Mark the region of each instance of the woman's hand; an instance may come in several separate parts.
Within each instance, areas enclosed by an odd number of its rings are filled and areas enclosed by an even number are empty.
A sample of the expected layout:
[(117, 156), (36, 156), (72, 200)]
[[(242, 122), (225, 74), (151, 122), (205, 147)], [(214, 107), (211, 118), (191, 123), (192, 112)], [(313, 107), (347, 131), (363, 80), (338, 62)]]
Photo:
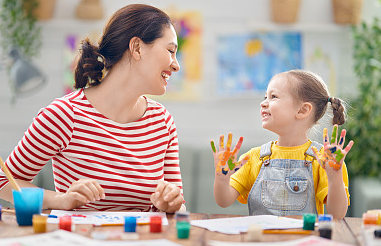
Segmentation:
[(218, 176), (225, 175), (229, 177), (240, 168), (249, 160), (249, 156), (244, 157), (240, 162), (237, 162), (237, 156), (240, 149), (243, 141), (243, 137), (240, 137), (233, 151), (231, 151), (232, 137), (232, 133), (229, 133), (227, 142), (225, 148), (224, 143), (224, 135), (220, 135), (220, 140), (219, 149), (216, 149), (214, 142), (214, 140), (211, 140), (211, 145), (213, 152), (215, 171), (215, 175)]
[(61, 209), (66, 210), (71, 210), (79, 207), (91, 202), (100, 200), (105, 198), (105, 194), (103, 189), (96, 180), (92, 179), (79, 179), (71, 184), (70, 188), (64, 193), (58, 193), (58, 197), (60, 201), (60, 204), (57, 204)]
[(158, 209), (164, 212), (171, 213), (178, 211), (181, 207), (184, 201), (181, 191), (179, 187), (173, 184), (166, 181), (160, 181), (157, 186), (155, 192), (151, 195), (150, 199), (154, 206)]
[(348, 152), (349, 152), (353, 145), (353, 141), (352, 139), (344, 149), (345, 135), (347, 130), (343, 129), (340, 136), (339, 141), (337, 141), (338, 125), (334, 125), (331, 140), (329, 141), (328, 137), (328, 133), (325, 127), (323, 131), (324, 147), (324, 152), (320, 153), (315, 147), (312, 148), (317, 159), (319, 163), (326, 171), (328, 177), (336, 171), (341, 170), (342, 165)]

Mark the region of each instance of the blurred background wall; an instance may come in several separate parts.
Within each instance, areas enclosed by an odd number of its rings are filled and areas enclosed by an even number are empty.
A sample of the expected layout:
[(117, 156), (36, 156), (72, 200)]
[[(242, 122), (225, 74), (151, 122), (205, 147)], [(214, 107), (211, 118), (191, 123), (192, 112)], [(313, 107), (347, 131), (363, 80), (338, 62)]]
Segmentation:
[[(215, 212), (243, 214), (247, 213), (247, 206), (237, 204), (227, 209), (218, 208), (214, 201), (212, 190), (214, 175), (209, 139), (218, 139), (219, 134), (230, 132), (234, 134), (234, 142), (241, 136), (245, 137), (241, 153), (253, 147), (274, 139), (275, 135), (261, 128), (259, 109), (264, 93), (260, 92), (234, 95), (221, 95), (216, 91), (219, 84), (218, 56), (219, 38), (224, 35), (236, 35), (254, 32), (299, 32), (302, 36), (303, 47), (308, 47), (320, 43), (334, 51), (335, 72), (334, 77), (335, 88), (334, 95), (345, 99), (356, 93), (356, 79), (353, 72), (352, 47), (352, 39), (349, 25), (339, 25), (334, 23), (331, 0), (305, 0), (301, 1), (298, 19), (294, 24), (279, 24), (271, 21), (270, 0), (242, 0), (236, 1), (198, 0), (188, 1), (182, 0), (138, 1), (102, 0), (103, 18), (96, 20), (83, 20), (76, 17), (76, 8), (81, 0), (57, 0), (52, 19), (38, 22), (42, 29), (42, 49), (33, 61), (47, 77), (47, 83), (37, 91), (26, 96), (19, 97), (13, 102), (5, 70), (0, 70), (0, 155), (5, 159), (17, 144), (39, 109), (47, 105), (55, 98), (63, 96), (68, 64), (67, 43), (70, 34), (80, 38), (88, 36), (95, 37), (100, 36), (103, 26), (112, 13), (121, 7), (131, 3), (148, 3), (167, 11), (195, 11), (201, 16), (201, 73), (197, 86), (197, 97), (189, 100), (169, 99), (162, 97), (155, 98), (166, 106), (176, 120), (180, 146), (180, 162), (184, 180), (184, 189), (189, 209), (193, 212)], [(362, 19), (369, 19), (380, 13), (381, 9), (374, 0), (364, 0), (362, 11)], [(311, 132), (311, 137), (320, 141), (321, 130)], [(231, 51), (236, 48), (232, 44)], [(306, 58), (302, 65), (306, 65)]]

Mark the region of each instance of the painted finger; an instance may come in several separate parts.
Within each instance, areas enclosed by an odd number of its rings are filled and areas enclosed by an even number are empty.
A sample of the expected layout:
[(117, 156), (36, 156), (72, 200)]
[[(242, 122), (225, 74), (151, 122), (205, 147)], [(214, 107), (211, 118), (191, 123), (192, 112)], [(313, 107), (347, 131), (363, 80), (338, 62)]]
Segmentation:
[(333, 130), (330, 143), (333, 144), (335, 144), (336, 146), (337, 142), (337, 138), (338, 126), (336, 123), (333, 127)]
[(241, 136), (238, 141), (233, 151), (232, 155), (233, 155), (235, 156), (239, 151), (242, 145), (243, 141), (243, 137)]
[(341, 148), (343, 148), (345, 140), (346, 132), (346, 131), (344, 128), (341, 132), (340, 137), (338, 144)]
[(323, 138), (324, 146), (325, 146), (329, 145), (328, 134), (327, 128), (324, 128), (323, 131)]
[(228, 138), (227, 142), (226, 147), (230, 149), (231, 148), (232, 140), (232, 133), (228, 133)]
[(354, 143), (354, 142), (352, 139), (345, 148), (344, 151), (346, 153), (348, 153), (352, 147)]
[(244, 164), (246, 164), (250, 157), (251, 156), (247, 155), (237, 163), (235, 163), (235, 165), (234, 172), (238, 171)]
[(224, 148), (224, 135), (220, 135), (220, 150), (223, 150)]
[(324, 168), (325, 168), (324, 155), (318, 151), (316, 147), (314, 146), (312, 146), (312, 149), (319, 164)]
[(215, 145), (214, 140), (211, 140), (210, 142), (213, 153), (216, 153), (216, 149)]
[(324, 158), (323, 154), (317, 150), (318, 149), (314, 146), (311, 147), (315, 155), (316, 159), (321, 160), (325, 159)]

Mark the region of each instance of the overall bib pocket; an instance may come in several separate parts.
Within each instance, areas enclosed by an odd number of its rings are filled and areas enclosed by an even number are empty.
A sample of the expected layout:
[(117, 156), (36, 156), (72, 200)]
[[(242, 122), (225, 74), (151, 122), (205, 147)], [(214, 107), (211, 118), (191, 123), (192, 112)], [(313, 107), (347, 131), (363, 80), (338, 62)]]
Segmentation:
[(261, 198), (263, 206), (269, 209), (281, 210), (296, 211), (301, 210), (306, 207), (307, 203), (308, 193), (307, 195), (308, 182), (306, 179), (302, 180), (288, 180), (284, 181), (266, 180), (262, 180), (261, 184), (262, 188), (261, 194)]

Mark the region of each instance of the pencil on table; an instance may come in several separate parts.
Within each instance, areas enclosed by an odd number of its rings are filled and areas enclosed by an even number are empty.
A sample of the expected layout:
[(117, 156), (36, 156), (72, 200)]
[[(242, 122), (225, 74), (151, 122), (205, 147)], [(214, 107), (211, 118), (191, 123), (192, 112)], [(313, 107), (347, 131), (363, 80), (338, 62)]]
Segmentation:
[(311, 234), (311, 231), (307, 230), (263, 230), (263, 234)]
[(7, 178), (11, 184), (13, 189), (18, 191), (20, 192), (21, 190), (19, 186), (13, 177), (8, 168), (0, 157), (0, 165)]

